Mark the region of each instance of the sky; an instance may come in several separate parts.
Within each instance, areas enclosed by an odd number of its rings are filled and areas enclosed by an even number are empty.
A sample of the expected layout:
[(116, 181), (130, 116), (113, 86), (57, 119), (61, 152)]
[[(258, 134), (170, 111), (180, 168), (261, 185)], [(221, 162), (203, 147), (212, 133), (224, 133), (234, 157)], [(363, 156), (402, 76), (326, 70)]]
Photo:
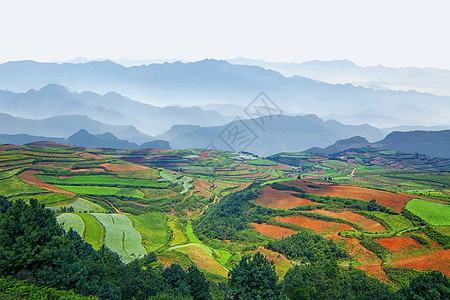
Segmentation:
[(450, 1), (383, 0), (369, 1), (365, 0), (263, 1), (244, 0), (214, 1), (168, 1), (62, 0), (0, 1), (0, 62), (15, 60), (60, 61), (71, 60), (77, 57), (115, 59), (126, 58), (139, 60), (154, 59), (180, 59), (194, 61), (209, 58), (223, 59), (239, 57), (288, 62), (300, 62), (314, 60), (348, 59), (363, 66), (380, 64), (395, 67), (414, 66), (450, 69), (450, 40), (447, 35), (450, 28)]

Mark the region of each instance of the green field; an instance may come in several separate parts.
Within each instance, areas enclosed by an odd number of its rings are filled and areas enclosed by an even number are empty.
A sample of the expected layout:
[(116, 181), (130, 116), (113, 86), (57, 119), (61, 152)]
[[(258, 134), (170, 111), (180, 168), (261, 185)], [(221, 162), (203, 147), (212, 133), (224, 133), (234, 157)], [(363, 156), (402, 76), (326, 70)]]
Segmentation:
[(71, 213), (64, 213), (60, 215), (57, 218), (58, 223), (62, 224), (63, 228), (67, 233), (71, 228), (76, 232), (77, 232), (82, 238), (85, 227), (84, 223), (81, 217), (75, 214)]
[(195, 186), (190, 183), (194, 180), (192, 178), (184, 176), (174, 174), (167, 171), (160, 171), (160, 176), (164, 178), (164, 179), (177, 184), (183, 186), (184, 190), (180, 193), (185, 193), (189, 191), (189, 189), (193, 188)]
[(177, 220), (173, 220), (166, 223), (170, 226), (171, 230), (172, 228), (173, 237), (171, 241), (170, 246), (173, 246), (187, 243), (189, 241), (186, 235), (180, 227), (180, 225), (178, 221)]
[(142, 238), (139, 232), (134, 228), (130, 219), (126, 215), (118, 214), (112, 214), (113, 221), (115, 226), (119, 227), (122, 231), (124, 235), (123, 244), (124, 249), (128, 256), (132, 259), (141, 258), (147, 254), (147, 252), (140, 242), (142, 242)]
[(418, 199), (413, 199), (406, 204), (406, 209), (412, 213), (416, 215), (428, 223), (432, 225), (437, 225), (435, 226), (444, 225), (450, 225), (450, 205), (432, 202), (427, 201)]
[(114, 187), (92, 186), (75, 186), (55, 185), (58, 187), (65, 190), (79, 194), (105, 195), (129, 196), (133, 197), (142, 198), (144, 197), (144, 193), (136, 189), (132, 188), (118, 188)]
[(371, 212), (370, 213), (383, 220), (384, 220), (391, 229), (391, 231), (396, 232), (398, 232), (404, 230), (408, 228), (412, 228), (413, 224), (409, 220), (405, 218), (401, 215), (391, 215), (386, 213), (380, 212), (375, 212)]
[(37, 175), (36, 177), (45, 182), (54, 184), (67, 185), (100, 185), (123, 186), (130, 186), (162, 188), (168, 187), (169, 183), (165, 182), (157, 182), (153, 180), (138, 179), (126, 178), (120, 178), (104, 175), (95, 175), (75, 176), (62, 178), (44, 175)]
[(85, 230), (83, 238), (84, 240), (92, 245), (95, 250), (98, 250), (103, 245), (104, 235), (104, 229), (102, 225), (90, 214), (86, 213), (79, 213), (78, 215), (82, 218), (85, 225)]
[(191, 243), (197, 243), (202, 244), (202, 243), (196, 236), (193, 231), (193, 228), (190, 220), (189, 220), (187, 225), (186, 226), (186, 234)]
[(105, 231), (104, 238), (104, 245), (111, 250), (119, 255), (123, 262), (129, 262), (132, 260), (128, 256), (124, 250), (123, 245), (124, 234), (122, 230), (114, 224), (112, 216), (108, 214), (93, 213), (92, 215), (100, 222), (103, 227)]
[[(56, 205), (49, 205), (48, 208), (57, 210), (58, 209), (64, 208), (68, 208), (72, 207), (73, 208), (75, 212), (104, 212), (105, 210), (104, 208), (99, 205), (85, 199), (81, 198), (78, 198), (74, 201), (63, 201), (68, 199), (63, 199)], [(59, 194), (50, 194), (56, 196), (58, 195), (63, 196), (69, 199), (71, 199), (72, 198)]]
[(278, 163), (268, 160), (259, 158), (258, 159), (252, 160), (248, 160), (244, 163), (251, 165), (266, 166), (276, 166)]
[(135, 229), (142, 235), (143, 241), (143, 245), (148, 252), (155, 251), (164, 245), (169, 241), (169, 228), (166, 223), (167, 217), (165, 214), (157, 212), (148, 213), (136, 216), (132, 215), (128, 215), (132, 222)]
[(29, 194), (48, 193), (48, 191), (42, 188), (35, 186), (26, 184), (17, 177), (12, 177), (2, 180), (0, 180), (0, 195), (5, 196), (12, 196), (16, 195)]
[(104, 245), (118, 254), (126, 264), (135, 258), (141, 257), (147, 253), (141, 244), (141, 236), (132, 226), (130, 219), (126, 215), (112, 214), (105, 214), (93, 213), (92, 215), (101, 223), (105, 230), (104, 241)]

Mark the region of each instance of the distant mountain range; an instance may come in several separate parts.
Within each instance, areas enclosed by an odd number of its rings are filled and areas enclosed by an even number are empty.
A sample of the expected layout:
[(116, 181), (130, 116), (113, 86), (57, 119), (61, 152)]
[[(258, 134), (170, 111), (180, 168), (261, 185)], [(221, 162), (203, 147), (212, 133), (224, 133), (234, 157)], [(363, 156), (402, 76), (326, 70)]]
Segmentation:
[(241, 58), (236, 58), (227, 60), (234, 64), (254, 65), (275, 70), (286, 76), (293, 76), (297, 75), (331, 83), (351, 83), (355, 85), (367, 87), (381, 90), (385, 89), (400, 90), (414, 90), (432, 93), (438, 95), (445, 95), (450, 96), (450, 70), (431, 68), (408, 67), (398, 68), (387, 67), (380, 65), (363, 67), (359, 66), (348, 60), (317, 61), (311, 61), (300, 63), (267, 62), (262, 60), (258, 60)]
[(332, 145), (325, 148), (314, 147), (304, 151), (305, 152), (315, 153), (328, 155), (344, 151), (350, 149), (366, 147), (372, 147), (385, 150), (393, 150), (403, 152), (416, 152), (430, 156), (446, 158), (450, 158), (450, 130), (444, 130), (440, 131), (425, 131), (393, 132), (389, 134), (383, 139), (377, 142), (373, 143), (368, 142), (365, 138), (358, 136), (338, 141)]
[(138, 143), (142, 143), (154, 140), (153, 138), (137, 130), (134, 126), (114, 125), (103, 124), (103, 123), (93, 120), (86, 116), (72, 115), (58, 116), (40, 120), (34, 120), (16, 117), (6, 114), (0, 114), (0, 133), (7, 134), (25, 134), (37, 136), (44, 136), (64, 138), (69, 136), (82, 129), (84, 129), (94, 134), (101, 134), (106, 132), (110, 132), (121, 139), (126, 139), (132, 142)]
[[(220, 126), (209, 127), (191, 126), (173, 126), (168, 132), (155, 137), (159, 139), (168, 140), (171, 146), (178, 149), (185, 148), (206, 148), (233, 151), (245, 150), (263, 156), (281, 152), (298, 152), (314, 146), (325, 146), (335, 142), (340, 139), (358, 135), (364, 136), (371, 141), (375, 141), (384, 137), (384, 133), (377, 128), (366, 125), (355, 126), (351, 125), (345, 125), (335, 121), (324, 121), (314, 115), (298, 116), (281, 116), (263, 117), (252, 120), (240, 120)], [(243, 134), (235, 135), (239, 132)]]
[(79, 130), (79, 131), (67, 138), (60, 138), (39, 136), (35, 136), (24, 134), (11, 135), (5, 134), (0, 134), (0, 143), (21, 145), (31, 143), (48, 141), (61, 144), (65, 144), (89, 148), (103, 148), (126, 149), (146, 148), (159, 149), (170, 149), (170, 145), (167, 141), (157, 140), (147, 142), (141, 145), (124, 140), (119, 139), (109, 132), (94, 135), (83, 129)]
[(204, 110), (197, 107), (179, 107), (175, 106), (159, 107), (139, 102), (112, 92), (102, 95), (90, 92), (75, 93), (60, 85), (50, 83), (39, 90), (29, 90), (25, 93), (14, 93), (0, 90), (0, 112), (6, 113), (23, 118), (40, 119), (64, 115), (84, 115), (101, 122), (118, 125), (133, 125), (148, 134), (157, 134), (166, 131), (174, 124), (192, 124), (205, 126), (220, 125), (230, 121), (232, 117), (225, 117), (213, 110)]
[[(23, 92), (31, 88), (38, 89), (51, 83), (56, 83), (78, 92), (89, 90), (98, 93), (106, 93), (112, 91), (149, 103), (170, 104), (178, 104), (188, 106), (195, 104), (233, 104), (245, 107), (263, 90), (284, 110), (293, 113), (314, 113), (322, 115), (335, 114), (344, 116), (374, 111), (391, 117), (391, 121), (381, 126), (390, 127), (407, 124), (414, 125), (440, 125), (449, 123), (450, 108), (448, 104), (450, 97), (439, 96), (411, 91), (406, 92), (359, 87), (348, 84), (330, 84), (300, 76), (286, 77), (275, 71), (256, 66), (242, 65), (233, 65), (226, 61), (214, 60), (204, 60), (199, 62), (189, 63), (176, 62), (128, 67), (109, 61), (98, 61), (76, 64), (39, 63), (31, 61), (8, 62), (0, 65), (0, 89)], [(409, 104), (416, 109), (429, 111), (434, 114), (431, 119), (425, 114), (416, 114), (413, 119), (408, 113), (406, 123), (401, 113), (403, 104)], [(126, 118), (133, 119), (133, 115), (125, 113), (112, 107), (102, 107), (106, 109), (113, 109), (123, 114)], [(338, 68), (351, 68), (351, 63), (338, 63)], [(129, 123), (135, 125), (144, 132), (153, 133), (137, 124)], [(101, 115), (108, 112), (99, 109), (97, 113)], [(208, 126), (220, 124), (200, 124), (196, 125)], [(420, 81), (427, 74), (418, 76)], [(142, 119), (141, 115), (137, 114), (136, 119)], [(395, 119), (390, 113), (395, 111)], [(152, 118), (159, 118), (151, 113)], [(173, 120), (170, 114), (167, 118)], [(118, 122), (124, 119), (116, 118)], [(187, 122), (176, 123), (195, 124)]]

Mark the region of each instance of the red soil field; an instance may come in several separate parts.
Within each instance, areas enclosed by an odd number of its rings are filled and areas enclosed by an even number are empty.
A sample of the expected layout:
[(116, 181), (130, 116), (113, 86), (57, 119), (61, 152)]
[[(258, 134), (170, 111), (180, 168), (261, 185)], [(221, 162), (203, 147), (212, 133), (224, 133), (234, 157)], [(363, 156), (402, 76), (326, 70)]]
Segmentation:
[(34, 176), (36, 174), (42, 173), (42, 172), (34, 170), (28, 170), (19, 174), (19, 178), (24, 182), (28, 184), (37, 186), (53, 192), (65, 195), (72, 197), (76, 197), (76, 194), (59, 188), (49, 184), (43, 182)]
[(330, 222), (319, 220), (310, 219), (306, 217), (299, 216), (295, 216), (279, 217), (275, 217), (275, 220), (282, 222), (294, 224), (307, 228), (311, 229), (318, 233), (332, 233), (336, 234), (343, 230), (354, 230), (354, 228), (349, 225), (334, 222)]
[(193, 179), (195, 180), (191, 183), (196, 187), (193, 190), (193, 192), (197, 192), (196, 195), (201, 195), (207, 197), (205, 198), (209, 198), (212, 194), (210, 191), (210, 189), (212, 185), (210, 182), (199, 179)]
[(416, 270), (437, 270), (450, 277), (450, 250), (444, 250), (441, 246), (436, 243), (428, 247), (422, 246), (410, 237), (403, 236), (401, 237), (382, 238), (377, 240), (378, 242), (392, 253), (394, 258), (392, 266), (397, 267), (412, 268)]
[(381, 265), (360, 265), (362, 266), (357, 266), (355, 267), (366, 272), (366, 274), (372, 277), (374, 277), (384, 282), (384, 283), (388, 283), (388, 280), (386, 274), (381, 267)]
[(333, 217), (340, 218), (360, 225), (366, 230), (370, 232), (378, 232), (385, 231), (385, 229), (381, 224), (377, 222), (367, 218), (361, 215), (348, 211), (337, 212), (324, 210), (320, 209), (321, 210), (312, 210), (311, 212)]
[(111, 171), (115, 172), (128, 171), (132, 171), (147, 170), (148, 168), (148, 167), (137, 165), (131, 165), (117, 164), (106, 163), (99, 165), (103, 167), (104, 167)]
[(390, 251), (396, 251), (405, 250), (412, 247), (416, 248), (420, 248), (424, 247), (422, 246), (413, 239), (409, 237), (405, 236), (401, 236), (401, 237), (394, 236), (394, 237), (385, 238), (381, 238), (376, 240), (378, 242), (384, 247)]
[[(281, 183), (290, 186), (295, 186), (307, 191), (305, 192), (316, 194), (322, 196), (329, 196), (358, 199), (368, 201), (374, 198), (380, 204), (392, 208), (398, 212), (402, 209), (406, 202), (412, 198), (405, 194), (397, 194), (389, 192), (367, 188), (357, 186), (335, 185), (299, 180)], [(315, 185), (320, 187), (318, 188), (312, 188), (307, 185)]]
[(412, 268), (418, 270), (437, 270), (441, 272), (447, 276), (450, 276), (450, 250), (440, 250), (434, 252), (418, 256), (411, 256), (394, 260), (392, 265), (395, 267)]
[(380, 258), (373, 252), (367, 249), (360, 244), (358, 239), (354, 238), (349, 238), (343, 237), (333, 234), (329, 234), (324, 236), (326, 238), (331, 239), (346, 250), (351, 256), (364, 266), (376, 266), (376, 265), (380, 266), (382, 262)]
[(262, 224), (255, 223), (251, 223), (254, 228), (254, 230), (264, 235), (269, 237), (278, 239), (289, 236), (295, 233), (296, 233), (296, 231), (289, 229), (277, 226), (269, 225), (264, 223)]
[(386, 273), (382, 270), (381, 265), (382, 261), (376, 254), (368, 250), (362, 246), (356, 238), (348, 238), (339, 236), (335, 234), (328, 234), (323, 237), (331, 239), (334, 241), (340, 246), (344, 248), (348, 252), (352, 258), (356, 259), (361, 265), (355, 267), (364, 271), (370, 276), (375, 277), (387, 283)]
[(289, 166), (278, 163), (278, 165), (274, 166), (270, 166), (270, 168), (278, 169), (283, 170), (290, 170), (291, 168)]
[(85, 158), (92, 158), (97, 160), (102, 159), (103, 159), (106, 157), (99, 155), (91, 153), (83, 152), (81, 154), (80, 152), (80, 157)]
[(292, 191), (283, 191), (274, 189), (267, 185), (262, 190), (263, 194), (258, 197), (254, 202), (260, 205), (275, 209), (281, 208), (286, 209), (292, 208), (300, 205), (311, 204), (317, 204), (317, 203), (309, 200), (295, 197), (291, 195)]
[(8, 144), (2, 144), (4, 145), (0, 145), (0, 150), (5, 150), (20, 149), (25, 147), (23, 146)]
[(70, 170), (70, 172), (78, 173), (79, 172), (105, 172), (105, 170), (100, 168), (92, 168), (90, 169), (80, 169)]

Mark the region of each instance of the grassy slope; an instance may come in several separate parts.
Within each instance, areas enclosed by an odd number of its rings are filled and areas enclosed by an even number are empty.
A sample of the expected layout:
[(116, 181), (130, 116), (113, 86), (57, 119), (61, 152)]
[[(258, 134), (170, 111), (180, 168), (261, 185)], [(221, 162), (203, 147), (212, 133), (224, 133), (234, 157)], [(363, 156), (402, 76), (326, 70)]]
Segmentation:
[(139, 198), (143, 198), (144, 194), (140, 191), (132, 188), (118, 188), (114, 187), (92, 186), (75, 186), (55, 185), (58, 187), (65, 190), (78, 194), (106, 195), (130, 196)]
[(100, 214), (96, 213), (92, 215), (101, 223), (105, 230), (104, 241), (104, 245), (110, 249), (118, 254), (124, 262), (130, 262), (131, 260), (126, 252), (124, 251), (123, 242), (124, 235), (122, 230), (113, 223), (113, 217), (109, 214)]
[(130, 219), (126, 215), (118, 214), (114, 214), (112, 215), (115, 226), (119, 227), (122, 231), (124, 235), (123, 246), (124, 250), (131, 259), (140, 258), (146, 255), (147, 252), (140, 242), (142, 242), (142, 238), (139, 232), (134, 228)]
[(37, 175), (38, 178), (45, 182), (54, 184), (73, 185), (81, 184), (88, 185), (123, 185), (128, 186), (163, 187), (167, 187), (169, 184), (166, 182), (162, 182), (162, 183), (151, 180), (138, 179), (128, 178), (121, 178), (113, 177), (105, 175), (93, 175), (77, 176), (62, 178), (44, 175)]
[(57, 221), (61, 224), (66, 232), (70, 230), (71, 227), (74, 231), (75, 231), (81, 236), (83, 236), (84, 228), (85, 230), (85, 225), (82, 219), (78, 215), (70, 213), (63, 213), (57, 217)]
[(437, 225), (435, 226), (444, 225), (450, 225), (450, 205), (432, 202), (427, 201), (418, 199), (413, 199), (406, 204), (406, 208), (411, 212), (415, 214), (431, 225)]
[(169, 229), (166, 223), (167, 218), (165, 214), (157, 212), (151, 212), (153, 213), (144, 214), (136, 216), (132, 215), (126, 215), (132, 220), (133, 226), (142, 236), (142, 243), (145, 248), (148, 252), (155, 251), (164, 245), (169, 241)]
[(94, 249), (98, 250), (103, 245), (104, 235), (104, 229), (102, 225), (90, 214), (86, 213), (79, 213), (78, 215), (83, 219), (85, 226), (84, 240), (92, 245)]

